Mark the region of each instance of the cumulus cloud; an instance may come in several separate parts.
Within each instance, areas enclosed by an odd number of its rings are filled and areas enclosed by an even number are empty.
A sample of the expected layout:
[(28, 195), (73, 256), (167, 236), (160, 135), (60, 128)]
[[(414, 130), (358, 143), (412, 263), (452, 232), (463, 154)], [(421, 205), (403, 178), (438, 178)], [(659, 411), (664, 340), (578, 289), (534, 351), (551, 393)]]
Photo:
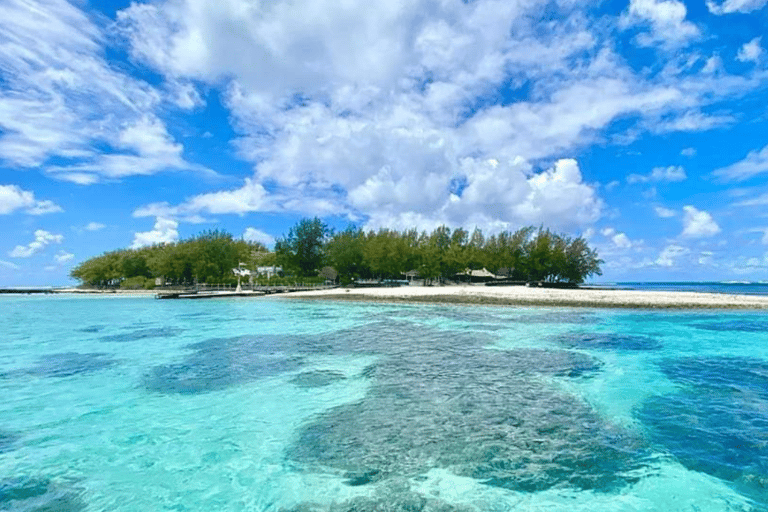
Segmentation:
[(50, 213), (62, 212), (63, 210), (60, 206), (49, 200), (36, 200), (33, 192), (24, 190), (15, 185), (0, 185), (0, 215), (5, 214), (10, 214), (17, 211), (22, 211), (34, 215), (40, 215)]
[(242, 235), (244, 240), (252, 242), (257, 242), (262, 244), (267, 247), (272, 247), (275, 242), (275, 238), (271, 235), (263, 231), (256, 228), (247, 227)]
[(711, 0), (707, 0), (706, 4), (709, 11), (714, 14), (719, 15), (734, 13), (746, 13), (761, 9), (768, 3), (768, 0), (726, 0), (721, 3)]
[(725, 167), (713, 171), (713, 175), (725, 181), (741, 182), (762, 173), (768, 172), (768, 145), (761, 149), (752, 151), (742, 160)]
[(101, 223), (92, 221), (87, 224), (84, 228), (87, 231), (96, 232), (94, 231), (99, 231), (105, 228), (106, 226), (107, 225)]
[[(339, 214), (371, 226), (408, 223), (426, 227), (448, 222), (500, 229), (523, 222), (583, 229), (602, 215), (602, 203), (593, 185), (583, 181), (577, 163), (566, 158), (594, 141), (618, 119), (629, 119), (634, 131), (698, 131), (733, 122), (732, 116), (704, 114), (701, 109), (731, 94), (754, 88), (756, 82), (730, 76), (723, 70), (711, 73), (635, 71), (615, 50), (605, 31), (591, 27), (585, 17), (572, 15), (578, 4), (484, 0), (469, 2), (380, 2), (308, 0), (301, 3), (302, 16), (287, 2), (160, 0), (133, 4), (118, 13), (117, 24), (135, 61), (148, 65), (164, 77), (180, 108), (195, 108), (200, 101), (198, 90), (218, 87), (238, 137), (233, 143), (240, 157), (254, 164), (254, 174), (240, 186), (197, 195), (177, 204), (161, 202), (142, 206), (133, 215), (195, 221), (203, 215), (290, 211), (311, 215)], [(688, 20), (685, 5), (678, 0), (632, 0), (620, 24), (640, 29), (639, 43), (677, 47), (699, 37), (699, 29)], [(145, 153), (169, 165), (184, 165), (178, 145), (145, 113), (160, 150)], [(143, 174), (154, 170), (123, 161), (97, 167), (118, 178), (125, 168)], [(70, 169), (70, 179), (94, 180), (94, 166), (81, 172)], [(568, 23), (549, 23), (557, 15), (568, 16)], [(658, 181), (681, 179), (670, 171)]]
[(57, 264), (62, 265), (70, 261), (74, 258), (74, 254), (61, 250), (54, 256), (54, 260)]
[(628, 249), (634, 246), (632, 241), (626, 234), (622, 232), (617, 232), (614, 228), (605, 228), (600, 231), (602, 235), (610, 240), (613, 246), (612, 249)]
[(674, 217), (678, 213), (674, 210), (659, 206), (655, 206), (654, 210), (657, 216), (661, 218), (667, 218)]
[(34, 234), (35, 238), (31, 243), (25, 246), (17, 245), (13, 250), (8, 253), (10, 257), (19, 258), (27, 258), (41, 251), (50, 244), (61, 244), (64, 239), (63, 235), (57, 234), (53, 234), (44, 230), (36, 230)]
[(690, 253), (689, 249), (679, 245), (674, 244), (670, 244), (663, 249), (654, 263), (659, 266), (664, 267), (673, 267), (679, 258)]
[(683, 206), (683, 230), (680, 236), (688, 238), (703, 238), (713, 236), (721, 231), (721, 229), (708, 212), (697, 209), (691, 205)]
[(695, 156), (697, 152), (695, 148), (691, 147), (687, 148), (684, 148), (680, 153), (682, 156), (691, 157)]
[(136, 232), (131, 247), (135, 249), (141, 247), (174, 242), (179, 239), (178, 226), (178, 222), (167, 218), (157, 217), (153, 229), (145, 232)]
[(628, 11), (622, 18), (622, 24), (627, 25), (633, 25), (644, 24), (649, 26), (650, 31), (639, 35), (637, 39), (638, 43), (644, 46), (658, 44), (670, 46), (676, 46), (682, 44), (700, 35), (699, 29), (692, 23), (686, 20), (687, 10), (684, 3), (676, 0), (631, 0)]
[(670, 166), (668, 167), (658, 167), (653, 169), (651, 173), (647, 175), (631, 174), (627, 177), (627, 182), (631, 184), (637, 183), (660, 182), (678, 182), (683, 181), (688, 178), (682, 166)]
[(757, 37), (746, 43), (739, 49), (736, 58), (742, 62), (758, 62), (760, 59), (764, 50), (760, 45), (761, 37)]

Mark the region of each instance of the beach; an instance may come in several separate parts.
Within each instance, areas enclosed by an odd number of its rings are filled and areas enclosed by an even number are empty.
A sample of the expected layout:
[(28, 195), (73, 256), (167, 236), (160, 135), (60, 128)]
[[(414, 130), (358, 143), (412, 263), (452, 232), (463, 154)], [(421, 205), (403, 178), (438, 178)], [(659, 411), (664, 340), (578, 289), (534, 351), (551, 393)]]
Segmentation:
[(744, 295), (674, 291), (646, 291), (590, 288), (562, 289), (517, 286), (495, 287), (465, 285), (461, 286), (408, 286), (389, 288), (340, 288), (328, 290), (298, 292), (281, 296), (300, 299), (317, 299), (386, 302), (439, 303), (564, 307), (624, 308), (658, 309), (768, 309), (768, 296)]

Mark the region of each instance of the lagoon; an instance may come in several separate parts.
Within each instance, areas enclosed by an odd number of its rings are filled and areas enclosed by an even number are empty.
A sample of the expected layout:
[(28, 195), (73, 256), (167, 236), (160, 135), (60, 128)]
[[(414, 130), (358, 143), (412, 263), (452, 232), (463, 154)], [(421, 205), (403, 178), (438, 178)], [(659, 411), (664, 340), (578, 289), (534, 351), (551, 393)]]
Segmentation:
[(271, 300), (156, 301), (145, 297), (55, 296), (0, 296), (0, 510), (119, 511), (172, 510), (206, 511), (529, 510), (696, 510), (701, 511), (768, 510), (768, 318), (764, 312), (623, 310)]

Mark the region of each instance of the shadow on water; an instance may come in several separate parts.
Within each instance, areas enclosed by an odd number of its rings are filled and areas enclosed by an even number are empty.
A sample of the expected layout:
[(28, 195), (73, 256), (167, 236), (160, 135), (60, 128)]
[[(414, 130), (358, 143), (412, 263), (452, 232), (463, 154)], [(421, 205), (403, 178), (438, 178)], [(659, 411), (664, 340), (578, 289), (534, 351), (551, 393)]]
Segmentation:
[[(550, 376), (587, 377), (601, 366), (599, 362), (584, 354), (561, 350), (493, 350), (485, 348), (493, 338), (460, 331), (449, 333), (393, 322), (369, 327), (366, 334), (368, 348), (377, 347), (384, 358), (363, 373), (376, 383), (362, 401), (339, 406), (320, 414), (302, 429), (286, 457), (310, 470), (335, 472), (353, 486), (386, 481), (391, 478), (414, 477), (436, 468), (444, 468), (459, 476), (472, 477), (487, 485), (527, 492), (562, 487), (608, 492), (636, 480), (627, 473), (638, 466), (643, 453), (637, 439), (627, 432), (606, 424), (585, 402), (557, 388)], [(334, 341), (335, 348), (346, 342), (360, 350), (367, 343), (348, 331)]]
[(150, 328), (135, 330), (114, 335), (102, 336), (99, 341), (108, 342), (128, 342), (152, 338), (171, 338), (177, 336), (184, 330), (182, 329), (167, 327), (160, 327), (156, 328)]
[(61, 489), (47, 479), (25, 478), (11, 478), (0, 481), (0, 510), (11, 510), (17, 512), (77, 512), (86, 510), (86, 505), (77, 493), (71, 490)]
[(685, 387), (678, 393), (650, 398), (636, 412), (636, 416), (646, 425), (652, 439), (664, 447), (689, 469), (706, 473), (732, 483), (736, 488), (764, 506), (768, 506), (768, 363), (757, 359), (718, 357), (696, 357), (678, 360), (666, 360), (661, 363), (660, 368), (669, 378)]
[(662, 347), (660, 341), (652, 337), (614, 333), (567, 333), (554, 338), (557, 342), (568, 348), (589, 349), (600, 349), (630, 351), (646, 351), (657, 350)]
[(37, 365), (23, 372), (26, 373), (48, 377), (67, 377), (80, 374), (85, 374), (102, 370), (110, 367), (116, 364), (117, 360), (104, 353), (87, 353), (67, 352), (47, 355), (40, 358)]

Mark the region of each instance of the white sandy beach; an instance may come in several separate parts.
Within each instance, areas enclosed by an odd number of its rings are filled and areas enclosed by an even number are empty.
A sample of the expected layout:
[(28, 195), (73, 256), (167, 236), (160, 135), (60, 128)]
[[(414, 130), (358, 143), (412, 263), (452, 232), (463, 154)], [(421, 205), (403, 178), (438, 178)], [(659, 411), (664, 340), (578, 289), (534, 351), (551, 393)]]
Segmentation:
[(535, 306), (665, 309), (768, 309), (768, 296), (737, 295), (693, 292), (641, 291), (605, 289), (555, 289), (518, 286), (493, 287), (465, 285), (461, 286), (408, 286), (392, 288), (341, 288), (329, 290), (298, 292), (279, 296), (295, 298), (395, 302), (424, 302)]

